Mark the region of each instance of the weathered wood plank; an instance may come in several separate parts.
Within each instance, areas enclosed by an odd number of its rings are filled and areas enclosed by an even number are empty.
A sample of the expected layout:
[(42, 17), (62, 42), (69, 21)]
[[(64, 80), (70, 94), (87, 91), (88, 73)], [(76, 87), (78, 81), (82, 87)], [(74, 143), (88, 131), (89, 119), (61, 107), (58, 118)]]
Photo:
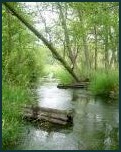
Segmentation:
[(53, 123), (65, 125), (64, 124), (70, 123), (68, 122), (72, 123), (73, 118), (73, 114), (72, 110), (61, 110), (48, 108), (42, 107), (38, 107), (28, 106), (24, 108), (23, 118), (30, 119), (38, 120), (42, 121), (40, 120), (45, 120)]

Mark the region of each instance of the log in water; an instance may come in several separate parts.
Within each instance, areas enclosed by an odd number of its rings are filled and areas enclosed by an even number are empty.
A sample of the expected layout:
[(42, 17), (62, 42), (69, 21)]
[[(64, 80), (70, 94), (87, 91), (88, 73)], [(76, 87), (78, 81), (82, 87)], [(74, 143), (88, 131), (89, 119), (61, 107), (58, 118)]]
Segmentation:
[(39, 119), (39, 121), (43, 120), (58, 124), (66, 125), (68, 123), (72, 123), (73, 119), (73, 111), (71, 110), (62, 110), (49, 108), (34, 106), (28, 106), (24, 108), (24, 112), (23, 117), (27, 119), (33, 119), (38, 121)]
[(90, 82), (80, 82), (82, 83), (74, 84), (59, 84), (58, 83), (57, 88), (63, 89), (74, 88), (87, 88), (89, 83)]

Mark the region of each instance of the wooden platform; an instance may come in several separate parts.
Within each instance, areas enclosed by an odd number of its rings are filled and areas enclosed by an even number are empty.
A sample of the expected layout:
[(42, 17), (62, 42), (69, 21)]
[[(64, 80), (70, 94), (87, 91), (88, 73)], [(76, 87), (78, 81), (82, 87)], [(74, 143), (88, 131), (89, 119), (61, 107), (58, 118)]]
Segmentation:
[(80, 82), (82, 83), (74, 84), (59, 84), (58, 83), (57, 88), (63, 89), (74, 88), (78, 88), (76, 89), (81, 88), (87, 88), (89, 84), (89, 82)]
[(23, 118), (25, 119), (41, 121), (42, 120), (57, 124), (64, 125), (68, 124), (69, 123), (73, 123), (73, 111), (71, 110), (61, 110), (49, 108), (42, 107), (32, 106), (26, 106), (28, 107), (24, 107)]

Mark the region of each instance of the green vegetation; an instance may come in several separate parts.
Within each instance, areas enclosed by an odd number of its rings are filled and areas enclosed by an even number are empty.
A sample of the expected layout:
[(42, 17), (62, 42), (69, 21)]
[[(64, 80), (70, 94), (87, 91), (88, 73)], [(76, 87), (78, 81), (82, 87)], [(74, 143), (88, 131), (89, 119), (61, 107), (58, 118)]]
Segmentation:
[(44, 71), (45, 75), (49, 75), (50, 74), (51, 76), (51, 73), (53, 77), (59, 80), (59, 83), (66, 84), (73, 83), (75, 81), (73, 77), (64, 69), (62, 68), (63, 67), (56, 64), (54, 66), (52, 65), (47, 64), (44, 69)]
[[(32, 103), (32, 95), (30, 90), (33, 85), (36, 85), (40, 77), (51, 75), (60, 80), (60, 83), (66, 84), (78, 82), (89, 77), (90, 83), (89, 89), (96, 95), (110, 96), (118, 96), (119, 84), (119, 74), (118, 70), (119, 64), (119, 25), (119, 3), (115, 2), (80, 2), (64, 3), (60, 2), (52, 3), (37, 3), (33, 6), (28, 3), (14, 2), (7, 2), (2, 4), (2, 141), (3, 149), (8, 148), (8, 145), (14, 145), (22, 130), (23, 126), (21, 115), (21, 107), (28, 103)], [(44, 43), (42, 44), (39, 40), (40, 40)], [(48, 13), (50, 17), (48, 19)]]
[(117, 71), (111, 71), (105, 72), (104, 70), (102, 71), (96, 72), (92, 78), (90, 85), (90, 90), (96, 95), (106, 96), (109, 97), (112, 92), (114, 95), (118, 95), (119, 83), (119, 72)]
[(60, 81), (60, 83), (65, 84), (73, 83), (74, 81), (73, 77), (66, 71), (64, 69), (60, 69), (56, 71), (58, 72), (55, 73), (55, 77), (59, 79)]
[[(32, 36), (26, 28), (21, 24), (19, 24), (18, 20), (13, 16), (11, 16), (10, 12), (4, 7), (3, 6), (2, 15), (2, 68), (2, 145), (3, 149), (9, 148), (10, 146), (14, 146), (19, 139), (20, 137), (20, 133), (22, 132), (23, 128), (23, 124), (21, 116), (22, 108), (23, 105), (30, 104), (35, 101), (32, 100), (32, 95), (30, 89), (33, 83), (34, 84), (35, 84), (42, 73), (43, 67), (41, 61), (41, 56), (39, 53), (39, 60), (40, 61), (36, 60), (38, 57), (37, 51), (38, 51), (37, 45), (35, 45), (36, 38)], [(23, 13), (22, 7), (21, 7), (19, 3), (11, 3), (12, 7), (17, 7), (19, 12)], [(15, 24), (10, 24), (13, 23)]]
[(2, 88), (3, 95), (2, 98), (2, 145), (3, 149), (8, 148), (10, 147), (8, 146), (14, 146), (16, 143), (20, 138), (20, 134), (23, 130), (23, 128), (21, 114), (22, 104), (23, 106), (28, 103), (32, 103), (32, 98), (31, 100), (30, 95), (27, 89), (23, 88), (19, 86), (14, 86), (3, 83)]

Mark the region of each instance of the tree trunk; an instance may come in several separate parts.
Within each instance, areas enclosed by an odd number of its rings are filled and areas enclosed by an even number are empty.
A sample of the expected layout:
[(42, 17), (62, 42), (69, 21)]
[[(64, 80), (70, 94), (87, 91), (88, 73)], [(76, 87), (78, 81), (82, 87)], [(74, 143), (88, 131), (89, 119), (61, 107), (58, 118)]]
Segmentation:
[(119, 37), (117, 40), (117, 68), (119, 68)]
[(38, 38), (42, 40), (45, 45), (49, 48), (53, 55), (55, 55), (58, 61), (60, 61), (60, 62), (65, 68), (72, 76), (78, 83), (79, 81), (79, 80), (75, 73), (74, 73), (70, 67), (66, 62), (60, 55), (56, 50), (52, 44), (47, 41), (49, 40), (45, 39), (45, 38), (42, 34), (37, 31), (33, 26), (24, 19), (24, 17), (23, 17), (18, 13), (14, 10), (15, 9), (11, 7), (8, 3), (4, 2), (3, 4), (14, 14), (12, 15), (15, 15), (22, 23), (28, 27), (28, 29), (32, 31)]
[(78, 11), (78, 16), (80, 21), (80, 25), (81, 29), (83, 29), (82, 39), (84, 47), (85, 63), (85, 64), (87, 72), (89, 72), (89, 70), (91, 67), (91, 65), (89, 57), (89, 53), (88, 46), (86, 38), (86, 32), (84, 28), (84, 25), (82, 15), (83, 15), (81, 11), (79, 9)]
[(97, 29), (95, 24), (94, 28), (95, 40), (95, 71), (97, 68)]
[(58, 8), (59, 8), (61, 20), (62, 27), (64, 31), (65, 36), (65, 40), (68, 53), (71, 51), (70, 42), (68, 31), (67, 25), (66, 22), (66, 17), (65, 19), (62, 9), (62, 5), (61, 7), (60, 3), (57, 3)]
[(108, 70), (109, 66), (109, 57), (108, 48), (109, 50), (108, 43), (108, 38), (109, 30), (107, 24), (105, 27), (106, 32), (105, 33), (104, 43), (105, 47), (105, 52), (104, 56), (105, 60), (105, 68), (108, 72), (109, 68)]
[(9, 11), (7, 7), (6, 9), (7, 15), (7, 25), (8, 39), (7, 52), (7, 56), (9, 57), (11, 51), (12, 41), (11, 28), (11, 24), (10, 26), (11, 22), (10, 24), (11, 20), (11, 16)]
[[(70, 69), (74, 70), (74, 65), (75, 63), (73, 54), (70, 44), (71, 44), (70, 41), (69, 32), (67, 26), (66, 16), (64, 16), (63, 9), (60, 3), (57, 3), (58, 8), (60, 13), (60, 17), (63, 30), (64, 30), (65, 42), (67, 50), (67, 55), (71, 63), (73, 68)], [(67, 5), (65, 3), (66, 10), (66, 14), (67, 12)]]

